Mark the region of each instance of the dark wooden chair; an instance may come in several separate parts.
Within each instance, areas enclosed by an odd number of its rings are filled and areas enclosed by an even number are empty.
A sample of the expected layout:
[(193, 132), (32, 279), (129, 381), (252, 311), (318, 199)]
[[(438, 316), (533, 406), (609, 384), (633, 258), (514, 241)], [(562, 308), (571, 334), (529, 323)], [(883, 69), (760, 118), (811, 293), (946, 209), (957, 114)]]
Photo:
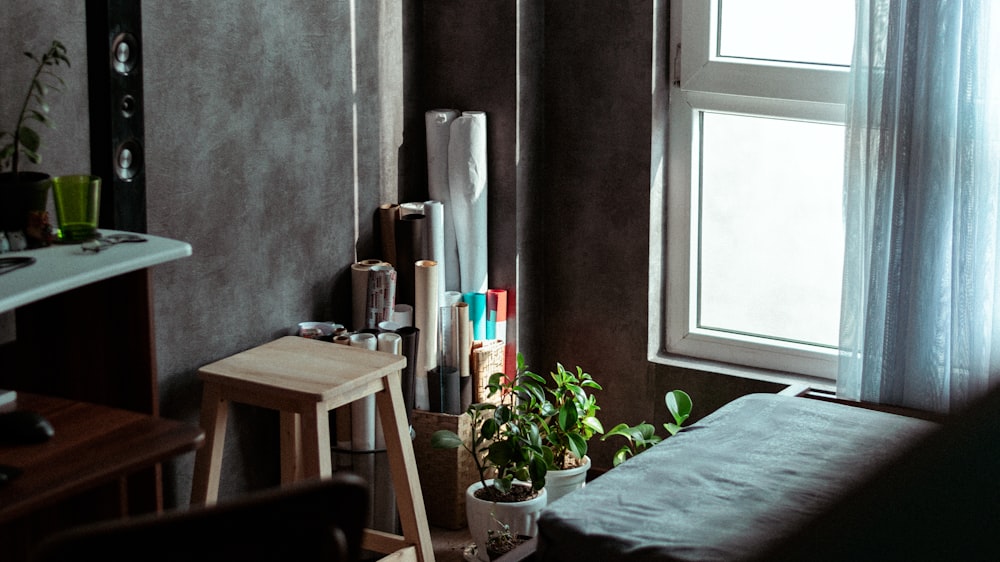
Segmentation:
[(362, 534), (367, 520), (368, 502), (367, 483), (355, 474), (337, 473), (331, 478), (309, 481), (254, 493), (214, 505), (82, 526), (52, 535), (40, 544), (32, 559), (36, 562), (53, 562), (65, 560), (144, 561), (298, 560), (351, 561), (360, 559)]

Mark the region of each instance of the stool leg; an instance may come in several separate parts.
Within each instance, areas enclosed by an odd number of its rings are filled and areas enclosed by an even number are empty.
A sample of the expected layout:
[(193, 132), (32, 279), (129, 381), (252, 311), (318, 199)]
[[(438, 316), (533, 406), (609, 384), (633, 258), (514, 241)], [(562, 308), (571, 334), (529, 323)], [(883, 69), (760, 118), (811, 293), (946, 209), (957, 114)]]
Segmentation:
[(280, 411), (280, 427), (281, 483), (285, 484), (303, 480), (302, 451), (301, 417), (298, 413)]
[(304, 409), (300, 415), (301, 427), (301, 454), (302, 476), (307, 479), (332, 476), (332, 469), (330, 431), (328, 411), (323, 403), (317, 402)]
[(435, 558), (411, 441), (401, 389), (400, 372), (387, 374), (383, 379), (384, 389), (376, 394), (376, 401), (385, 436), (387, 453), (404, 538), (416, 546), (418, 558), (423, 562), (432, 562)]
[(204, 389), (200, 424), (206, 435), (204, 444), (196, 453), (192, 487), (191, 504), (213, 504), (217, 501), (228, 414), (228, 400), (224, 399), (218, 386), (211, 383), (204, 383)]

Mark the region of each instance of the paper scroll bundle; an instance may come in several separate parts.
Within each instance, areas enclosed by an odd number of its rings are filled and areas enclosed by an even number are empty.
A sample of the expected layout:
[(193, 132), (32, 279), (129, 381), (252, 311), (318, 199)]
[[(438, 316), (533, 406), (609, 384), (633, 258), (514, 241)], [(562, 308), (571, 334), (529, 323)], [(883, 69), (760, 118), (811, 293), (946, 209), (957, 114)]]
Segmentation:
[[(487, 132), (485, 112), (444, 109), (425, 112), (429, 200), (420, 202), (390, 202), (379, 206), (377, 230), (381, 239), (381, 256), (352, 263), (352, 333), (334, 341), (407, 355), (407, 368), (401, 377), (408, 418), (415, 409), (461, 414), (471, 402), (485, 400), (485, 381), (492, 372), (504, 371), (507, 295), (504, 289), (489, 289), (487, 238)], [(337, 411), (338, 446), (356, 451), (376, 449), (382, 444), (373, 404), (359, 402), (351, 405), (349, 413)]]

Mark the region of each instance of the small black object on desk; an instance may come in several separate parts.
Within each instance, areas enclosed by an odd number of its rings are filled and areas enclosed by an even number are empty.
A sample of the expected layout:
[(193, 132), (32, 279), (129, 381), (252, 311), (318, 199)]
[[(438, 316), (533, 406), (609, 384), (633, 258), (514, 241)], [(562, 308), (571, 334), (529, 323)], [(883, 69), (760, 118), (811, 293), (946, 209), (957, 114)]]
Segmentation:
[(0, 413), (0, 443), (9, 444), (36, 444), (45, 442), (54, 435), (54, 429), (49, 421), (39, 413), (29, 410), (17, 410), (9, 412)]

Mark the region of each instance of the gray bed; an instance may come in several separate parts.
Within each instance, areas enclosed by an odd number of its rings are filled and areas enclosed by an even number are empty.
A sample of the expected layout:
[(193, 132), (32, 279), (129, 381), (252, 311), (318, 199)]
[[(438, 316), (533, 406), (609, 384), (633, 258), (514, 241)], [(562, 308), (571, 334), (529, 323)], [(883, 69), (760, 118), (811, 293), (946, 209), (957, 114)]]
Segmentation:
[(536, 560), (603, 560), (722, 561), (752, 559), (772, 549), (796, 529), (831, 507), (847, 490), (858, 485), (906, 449), (908, 444), (937, 429), (937, 423), (816, 400), (782, 395), (754, 394), (735, 400), (675, 436), (598, 477), (582, 489), (548, 506), (538, 521)]

